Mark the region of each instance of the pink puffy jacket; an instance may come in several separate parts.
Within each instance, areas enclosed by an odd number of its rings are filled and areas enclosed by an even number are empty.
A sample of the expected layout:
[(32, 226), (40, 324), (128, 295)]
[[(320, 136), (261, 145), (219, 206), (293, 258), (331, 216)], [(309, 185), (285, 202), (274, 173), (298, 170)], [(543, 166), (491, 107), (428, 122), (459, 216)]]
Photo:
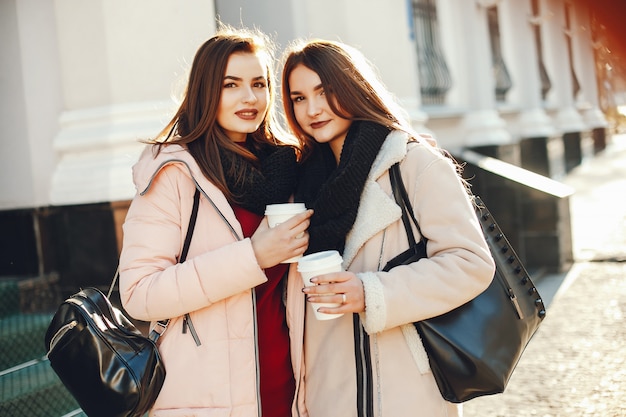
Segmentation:
[[(124, 235), (120, 264), (120, 292), (123, 305), (129, 314), (136, 319), (153, 322), (168, 318), (172, 320), (159, 342), (167, 374), (165, 383), (150, 415), (154, 417), (255, 417), (259, 416), (258, 369), (255, 332), (256, 324), (252, 288), (268, 280), (258, 265), (249, 239), (241, 239), (242, 229), (224, 195), (204, 177), (191, 155), (179, 145), (168, 145), (155, 159), (152, 147), (148, 146), (132, 170), (137, 193), (131, 204), (123, 227)], [(290, 300), (289, 311), (302, 312), (288, 318), (293, 346), (291, 350), (296, 380), (300, 382), (304, 302), (302, 293)], [(189, 221), (195, 188), (202, 192), (196, 225), (186, 262), (177, 263)], [(201, 344), (197, 345), (189, 330), (183, 331), (183, 316), (190, 312), (191, 322)], [(306, 417), (305, 407), (294, 402), (292, 416)]]

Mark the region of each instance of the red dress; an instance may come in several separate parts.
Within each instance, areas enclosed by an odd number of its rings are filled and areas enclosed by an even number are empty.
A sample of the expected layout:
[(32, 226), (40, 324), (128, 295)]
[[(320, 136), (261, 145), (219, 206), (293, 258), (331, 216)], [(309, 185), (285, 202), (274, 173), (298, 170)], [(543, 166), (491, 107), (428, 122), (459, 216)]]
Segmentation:
[[(263, 417), (291, 417), (291, 407), (295, 392), (295, 382), (290, 357), (288, 329), (286, 323), (286, 313), (283, 301), (283, 277), (287, 274), (288, 264), (280, 264), (265, 270), (268, 281), (255, 288), (256, 298), (259, 358), (261, 405)], [(250, 237), (258, 227), (263, 217), (240, 207), (232, 206), (235, 214), (242, 227), (244, 237)]]

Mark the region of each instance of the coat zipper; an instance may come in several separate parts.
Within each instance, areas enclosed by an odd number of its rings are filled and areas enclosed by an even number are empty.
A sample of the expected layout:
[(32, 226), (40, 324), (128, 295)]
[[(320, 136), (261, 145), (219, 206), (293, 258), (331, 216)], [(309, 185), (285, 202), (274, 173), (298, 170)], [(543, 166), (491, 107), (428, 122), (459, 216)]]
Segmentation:
[(187, 333), (188, 328), (196, 344), (196, 346), (200, 346), (201, 344), (199, 337), (196, 331), (192, 321), (189, 313), (185, 313), (183, 320), (182, 331), (183, 334)]
[[(294, 398), (295, 410), (298, 417), (302, 416), (299, 406), (299, 401), (300, 383), (302, 379), (302, 371), (301, 367), (302, 359), (302, 355), (304, 351), (304, 335), (302, 332), (301, 337), (302, 347), (300, 350), (301, 354), (298, 358), (299, 360), (299, 372), (295, 381), (295, 389)], [(302, 305), (301, 311), (301, 316), (296, 318), (295, 323), (301, 323), (304, 329), (306, 318), (306, 301), (304, 301)], [(290, 338), (290, 352), (292, 347)], [(301, 295), (302, 299), (304, 299), (304, 295)], [(285, 299), (288, 300), (288, 298)]]
[(71, 320), (70, 322), (62, 326), (54, 335), (51, 340), (49, 348), (49, 352), (51, 352), (54, 348), (57, 343), (61, 340), (66, 333), (72, 329), (78, 324), (77, 320)]
[(256, 292), (254, 288), (251, 289), (252, 301), (253, 316), (254, 330), (254, 340), (255, 356), (256, 378), (256, 387), (257, 405), (258, 411), (257, 413), (258, 417), (262, 417), (261, 399), (260, 386), (260, 363), (258, 341), (258, 330), (257, 317), (256, 296)]
[(360, 320), (359, 314), (355, 313), (353, 315), (354, 340), (357, 380), (357, 413), (358, 417), (373, 417), (373, 394), (370, 343), (369, 342), (369, 335), (365, 332)]

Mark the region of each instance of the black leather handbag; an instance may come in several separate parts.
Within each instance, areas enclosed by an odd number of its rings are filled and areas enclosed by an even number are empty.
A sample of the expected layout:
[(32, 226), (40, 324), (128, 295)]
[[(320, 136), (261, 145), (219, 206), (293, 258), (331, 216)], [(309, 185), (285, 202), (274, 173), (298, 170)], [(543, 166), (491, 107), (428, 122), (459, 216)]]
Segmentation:
[[(414, 323), (427, 352), (431, 369), (443, 398), (450, 402), (459, 403), (481, 396), (495, 394), (503, 392), (524, 350), (546, 315), (545, 306), (528, 273), (499, 227), (479, 197), (475, 196), (476, 212), (490, 250), (496, 264), (496, 270), (492, 282), (484, 292), (469, 302), (445, 314)], [(383, 270), (387, 271), (395, 266), (415, 262), (426, 256), (427, 239), (423, 236), (420, 242), (415, 242), (411, 221), (420, 230), (402, 181), (399, 167), (397, 163), (389, 171), (394, 197), (402, 209), (402, 217), (410, 248), (388, 262)]]
[[(112, 306), (107, 296), (95, 288), (85, 288), (67, 299), (58, 307), (45, 336), (45, 344), (50, 365), (85, 413), (90, 417), (142, 417), (154, 404), (166, 377), (166, 372), (157, 347), (157, 340), (167, 327), (169, 320), (160, 321), (158, 326), (146, 338), (120, 310)], [(199, 191), (196, 190), (190, 223), (179, 262), (183, 262), (186, 257), (194, 228), (199, 202)], [(117, 278), (117, 272), (109, 291), (109, 296)]]

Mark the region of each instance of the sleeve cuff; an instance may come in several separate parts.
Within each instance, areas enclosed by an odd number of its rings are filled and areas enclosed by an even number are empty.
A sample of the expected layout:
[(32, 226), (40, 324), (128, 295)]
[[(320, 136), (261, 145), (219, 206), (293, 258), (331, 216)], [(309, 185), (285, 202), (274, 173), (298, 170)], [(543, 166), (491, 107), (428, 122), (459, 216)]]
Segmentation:
[(365, 312), (360, 313), (364, 328), (368, 334), (378, 333), (385, 329), (387, 311), (385, 302), (383, 286), (376, 273), (373, 272), (357, 273), (363, 284), (365, 297)]

